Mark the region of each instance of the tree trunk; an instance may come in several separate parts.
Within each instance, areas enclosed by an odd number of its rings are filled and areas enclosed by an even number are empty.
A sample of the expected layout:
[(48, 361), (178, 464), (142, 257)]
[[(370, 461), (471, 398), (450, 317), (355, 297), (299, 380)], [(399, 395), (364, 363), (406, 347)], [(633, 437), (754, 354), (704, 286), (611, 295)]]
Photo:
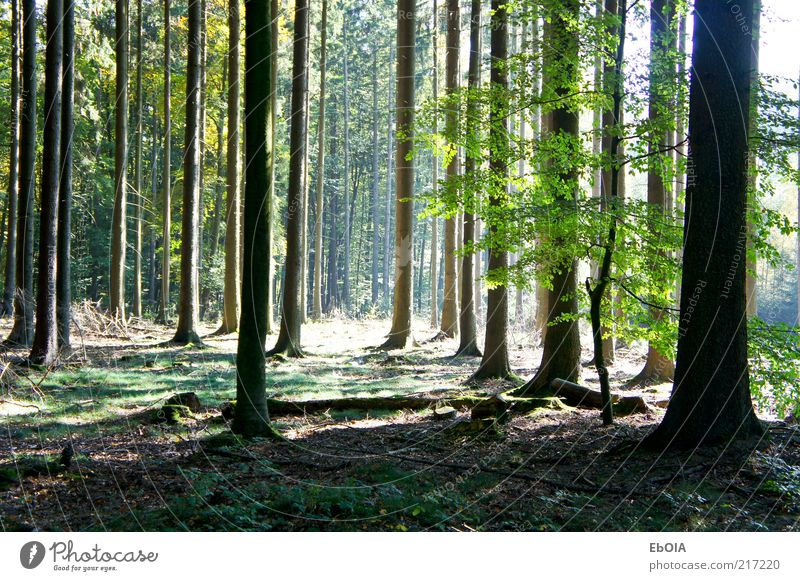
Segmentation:
[(188, 11), (188, 42), (186, 100), (185, 142), (181, 242), (181, 274), (177, 330), (172, 342), (176, 344), (201, 343), (198, 333), (199, 313), (198, 278), (199, 266), (199, 212), (200, 194), (199, 187), (200, 157), (201, 89), (202, 17), (202, 0), (189, 0)]
[[(304, 107), (306, 114), (305, 120), (304, 139), (303, 168), (302, 172), (303, 180), (302, 191), (303, 207), (301, 221), (301, 233), (300, 256), (301, 260), (299, 302), (300, 300), (300, 321), (302, 325), (307, 322), (308, 253), (308, 229), (309, 207), (309, 189), (310, 183), (309, 166), (309, 155), (310, 92), (309, 88), (310, 82), (310, 48), (307, 48), (306, 53), (307, 82), (304, 97)], [(311, 29), (309, 16), (309, 31)]]
[(245, 148), (244, 231), (240, 329), (236, 362), (237, 391), (233, 431), (248, 436), (262, 436), (275, 434), (269, 420), (266, 392), (266, 372), (264, 348), (267, 332), (267, 321), (270, 251), (265, 205), (268, 201), (273, 161), (272, 136), (274, 129), (274, 111), (268, 98), (273, 90), (272, 60), (269, 56), (273, 50), (273, 35), (269, 26), (272, 11), (270, 1), (250, 1), (245, 3)]
[(57, 228), (60, 173), (61, 104), (62, 92), (61, 81), (63, 50), (63, 0), (48, 0), (46, 7), (46, 52), (44, 108), (46, 112), (43, 133), (41, 205), (39, 240), (38, 281), (35, 330), (30, 358), (32, 362), (48, 366), (54, 363), (58, 355), (58, 333), (56, 315)]
[(134, 161), (134, 214), (133, 218), (135, 231), (134, 262), (133, 316), (141, 318), (142, 314), (142, 263), (141, 259), (142, 243), (142, 207), (144, 200), (142, 193), (143, 128), (142, 63), (142, 0), (137, 0), (137, 14), (136, 25), (137, 29), (136, 84), (136, 145)]
[[(273, 229), (275, 200), (276, 166), (274, 162), (270, 166), (271, 175), (266, 205), (267, 215), (267, 232), (269, 263), (269, 271), (267, 299), (267, 333), (272, 333), (275, 327), (274, 318), (275, 292), (276, 280), (274, 254), (274, 233)], [(279, 0), (271, 0), (271, 12), (273, 16), (270, 20), (270, 28), (272, 36), (272, 50), (269, 54), (272, 61), (271, 73), (271, 89), (269, 96), (272, 117), (275, 121), (278, 116), (278, 104), (277, 97), (278, 75), (279, 31)], [(276, 137), (277, 133), (274, 129), (271, 135), (271, 151), (276, 151)]]
[(396, 106), (396, 99), (392, 92), (394, 88), (394, 68), (395, 64), (394, 47), (391, 45), (389, 57), (389, 76), (387, 106), (387, 183), (384, 217), (383, 278), (383, 296), (388, 298), (389, 294), (391, 232), (393, 187), (392, 175), (393, 163), (393, 112)]
[[(157, 284), (156, 279), (157, 275), (156, 256), (156, 234), (154, 225), (154, 221), (150, 221), (147, 228), (149, 241), (148, 256), (148, 286), (147, 301), (151, 312), (156, 313), (158, 308), (157, 303)], [(154, 103), (151, 108), (152, 137), (151, 144), (151, 186), (150, 199), (152, 207), (152, 215), (154, 215), (158, 206), (158, 145), (159, 141), (158, 128), (158, 117)], [(153, 104), (156, 100), (157, 96), (154, 91), (153, 96)]]
[(747, 177), (748, 136), (751, 90), (751, 39), (742, 32), (740, 19), (744, 15), (748, 25), (753, 13), (753, 0), (740, 1), (741, 14), (734, 14), (724, 3), (702, 2), (696, 4), (690, 91), (689, 136), (690, 163), (696, 175), (687, 185), (682, 290), (675, 384), (665, 417), (660, 425), (645, 441), (645, 446), (663, 449), (669, 447), (689, 449), (720, 444), (762, 433), (763, 429), (754, 412), (749, 390), (746, 311)]
[(164, 0), (164, 141), (163, 198), (163, 221), (161, 298), (160, 305), (159, 320), (163, 323), (167, 322), (167, 315), (170, 304), (170, 269), (171, 247), (171, 104), (171, 83), (170, 0)]
[(371, 303), (374, 307), (378, 303), (379, 289), (379, 253), (380, 245), (378, 204), (379, 206), (378, 188), (379, 174), (378, 151), (378, 77), (377, 50), (373, 50), (372, 85), (373, 100), (372, 123), (372, 172), (371, 195), (372, 241), (372, 260)]
[[(437, 216), (432, 216), (430, 269), (431, 275), (431, 327), (436, 328), (439, 323), (438, 292), (438, 270), (439, 238), (438, 220)], [(432, 82), (434, 104), (438, 103), (438, 37), (438, 7), (437, 0), (433, 0), (433, 38), (432, 43), (433, 61)], [(439, 164), (438, 156), (434, 154), (432, 162), (432, 181), (433, 195), (438, 196)], [(438, 109), (434, 114), (434, 134), (438, 133)]]
[(116, 78), (115, 101), (115, 197), (112, 222), (112, 246), (110, 288), (110, 312), (112, 316), (124, 322), (126, 318), (125, 313), (125, 275), (127, 232), (127, 171), (128, 147), (128, 0), (116, 0), (115, 27)]
[(320, 86), (318, 132), (318, 149), (316, 180), (316, 200), (315, 245), (314, 286), (313, 293), (312, 318), (316, 320), (320, 319), (322, 315), (322, 280), (323, 262), (322, 249), (323, 245), (324, 187), (325, 163), (325, 117), (327, 38), (327, 22), (328, 0), (322, 0), (322, 12), (320, 28)]
[[(531, 395), (540, 389), (546, 388), (555, 377), (575, 382), (580, 372), (580, 342), (578, 321), (576, 317), (578, 310), (576, 291), (576, 258), (567, 258), (553, 276), (552, 289), (547, 291), (547, 322), (541, 364), (536, 374), (521, 390), (521, 395)], [(557, 10), (545, 15), (545, 26), (544, 35), (549, 41), (549, 48), (544, 59), (542, 87), (551, 87), (559, 103), (543, 122), (542, 138), (553, 139), (547, 133), (576, 140), (579, 133), (578, 113), (567, 108), (562, 99), (573, 91), (580, 74), (577, 67), (578, 41), (576, 34), (567, 24), (570, 18), (578, 18), (579, 4), (578, 0), (566, 0), (562, 10)], [(566, 183), (575, 183), (576, 171), (575, 167), (564, 169), (562, 174), (552, 176)], [(562, 197), (561, 203), (574, 204), (578, 192)], [(557, 65), (561, 71), (555, 77), (553, 68)], [(558, 240), (548, 240), (549, 244), (558, 244)], [(560, 55), (556, 64), (554, 54)], [(553, 8), (548, 6), (546, 13)], [(551, 172), (555, 170), (542, 168)]]
[(16, 280), (17, 213), (19, 184), (19, 134), (20, 116), (19, 57), (20, 35), (19, 0), (11, 0), (11, 10), (12, 14), (10, 23), (11, 31), (11, 92), (10, 145), (8, 179), (8, 194), (6, 212), (8, 217), (7, 224), (4, 291), (0, 308), (0, 318), (13, 314), (13, 303), (15, 294)]
[(309, 22), (307, 0), (296, 0), (293, 48), (289, 181), (287, 203), (286, 256), (282, 292), (282, 314), (278, 339), (275, 346), (268, 354), (285, 354), (291, 357), (299, 357), (303, 355), (300, 341), (301, 333), (300, 292), (303, 201), (303, 179), (307, 123), (307, 114), (305, 97), (308, 81), (308, 71), (307, 60)]
[(344, 241), (343, 308), (348, 312), (350, 305), (350, 258), (351, 236), (351, 224), (349, 207), (350, 193), (349, 188), (350, 166), (350, 141), (349, 126), (350, 122), (349, 109), (349, 84), (348, 61), (347, 14), (343, 9), (343, 66), (344, 70), (343, 89), (343, 106), (344, 144), (343, 148), (344, 166), (343, 170), (344, 180), (343, 190), (344, 196)]
[[(459, 324), (460, 330), (460, 342), (456, 356), (481, 356), (480, 351), (477, 346), (477, 325), (474, 301), (474, 258), (476, 254), (473, 247), (476, 240), (475, 224), (476, 220), (475, 208), (465, 208), (463, 216), (463, 240), (462, 247), (463, 253), (460, 277), (461, 283)], [(466, 114), (467, 132), (467, 140), (473, 139), (478, 129), (475, 118), (477, 114), (477, 103), (475, 93), (480, 89), (481, 21), (481, 0), (471, 0), (470, 43), (467, 108)], [(467, 148), (465, 159), (465, 176), (471, 176), (478, 168), (479, 162), (471, 148)]]
[(413, 281), (413, 255), (414, 160), (409, 158), (413, 145), (415, 96), (416, 0), (398, 0), (397, 15), (397, 113), (396, 142), (397, 152), (395, 157), (396, 171), (395, 216), (395, 277), (392, 324), (388, 337), (382, 347), (386, 349), (401, 349), (412, 345), (414, 341), (411, 330)]
[[(490, 111), (489, 123), (491, 148), (489, 166), (494, 187), (489, 190), (488, 203), (490, 207), (488, 215), (495, 215), (494, 208), (501, 212), (508, 189), (508, 169), (507, 161), (510, 106), (508, 92), (508, 13), (503, 0), (492, 0), (491, 33), (491, 84), (496, 96)], [(494, 378), (507, 378), (512, 375), (508, 353), (508, 286), (504, 282), (488, 289), (485, 342), (482, 361), (474, 375), (475, 379)], [(503, 230), (494, 221), (489, 221), (489, 252), (488, 273), (507, 271), (509, 264), (506, 239)], [(496, 190), (502, 187), (502, 192), (498, 194)]]
[(58, 345), (62, 352), (70, 350), (71, 298), (71, 253), (72, 171), (72, 153), (74, 124), (74, 0), (63, 0), (63, 65), (60, 158), (59, 168), (61, 168), (58, 207), (56, 285)]
[(33, 213), (35, 201), (35, 182), (37, 98), (36, 53), (36, 17), (34, 0), (22, 0), (22, 65), (21, 90), (20, 159), (19, 175), (20, 183), (18, 206), (16, 264), (16, 288), (14, 300), (14, 324), (6, 343), (29, 346), (33, 337), (33, 242), (34, 226)]
[[(649, 102), (649, 121), (657, 127), (664, 122), (664, 110), (669, 110), (668, 96), (664, 87), (672, 81), (659, 72), (664, 69), (665, 61), (672, 57), (667, 53), (670, 49), (672, 34), (671, 30), (674, 19), (674, 7), (673, 0), (653, 0), (651, 4), (651, 34), (650, 57)], [(667, 131), (662, 129), (657, 134), (651, 135), (648, 147), (649, 163), (647, 178), (647, 202), (660, 211), (661, 217), (666, 217), (668, 204), (662, 153), (667, 147)], [(633, 381), (633, 383), (645, 383), (670, 381), (674, 374), (674, 363), (667, 357), (659, 353), (650, 343), (644, 368)], [(655, 321), (659, 321), (664, 313), (659, 309), (652, 309), (651, 315)], [(654, 238), (659, 236), (660, 224), (654, 224), (649, 227)], [(663, 299), (668, 301), (668, 296)]]
[(230, 333), (237, 330), (240, 307), (240, 288), (241, 282), (240, 259), (240, 236), (241, 224), (240, 191), (240, 150), (239, 146), (240, 108), (240, 36), (241, 30), (239, 10), (239, 0), (229, 0), (228, 20), (229, 44), (227, 69), (228, 73), (228, 127), (226, 169), (226, 221), (225, 244), (225, 274), (223, 304), (223, 319), (218, 334)]

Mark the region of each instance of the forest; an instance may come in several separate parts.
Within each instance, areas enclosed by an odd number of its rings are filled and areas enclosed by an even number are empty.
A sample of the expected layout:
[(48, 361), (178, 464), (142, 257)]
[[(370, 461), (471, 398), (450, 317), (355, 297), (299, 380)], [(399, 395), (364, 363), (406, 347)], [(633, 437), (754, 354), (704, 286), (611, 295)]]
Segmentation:
[(12, 531), (791, 531), (800, 529), (800, 69), (793, 43), (800, 13), (775, 0), (11, 0), (0, 5), (0, 526)]

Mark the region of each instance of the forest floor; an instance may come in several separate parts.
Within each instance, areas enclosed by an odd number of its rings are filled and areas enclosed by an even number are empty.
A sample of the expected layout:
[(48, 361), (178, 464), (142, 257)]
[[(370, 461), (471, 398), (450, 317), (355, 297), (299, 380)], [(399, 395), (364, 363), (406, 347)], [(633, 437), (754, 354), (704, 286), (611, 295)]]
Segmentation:
[[(467, 431), (469, 408), (458, 408), (456, 418), (436, 419), (432, 410), (330, 410), (272, 418), (286, 441), (234, 438), (220, 411), (235, 395), (235, 335), (205, 338), (205, 346), (169, 347), (170, 330), (142, 320), (122, 331), (84, 312), (71, 357), (55, 369), (28, 368), (12, 362), (26, 352), (5, 351), (0, 361), (0, 526), (4, 531), (169, 530), (386, 530), (663, 531), (800, 530), (800, 427), (772, 419), (764, 439), (687, 454), (653, 454), (636, 449), (636, 444), (659, 422), (670, 385), (624, 388), (643, 363), (641, 349), (620, 351), (611, 372), (614, 391), (642, 395), (651, 406), (647, 412), (618, 418), (612, 427), (602, 427), (598, 410), (559, 405), (514, 415), (499, 429)], [(435, 333), (417, 320), (418, 349), (388, 354), (373, 351), (389, 328), (388, 321), (334, 319), (302, 327), (306, 358), (268, 362), (269, 396), (287, 401), (362, 397), (423, 396), (445, 399), (464, 395), (489, 396), (516, 385), (510, 382), (466, 383), (478, 359), (451, 360), (455, 341), (425, 342)], [(519, 377), (529, 378), (539, 361), (534, 336), (514, 332), (511, 338), (511, 363)], [(203, 406), (198, 412), (168, 424), (159, 410), (169, 396), (194, 391)], [(596, 388), (594, 369), (584, 366), (583, 384)], [(70, 442), (75, 453), (67, 468), (58, 462)], [(7, 335), (9, 322), (1, 322), (0, 334)]]

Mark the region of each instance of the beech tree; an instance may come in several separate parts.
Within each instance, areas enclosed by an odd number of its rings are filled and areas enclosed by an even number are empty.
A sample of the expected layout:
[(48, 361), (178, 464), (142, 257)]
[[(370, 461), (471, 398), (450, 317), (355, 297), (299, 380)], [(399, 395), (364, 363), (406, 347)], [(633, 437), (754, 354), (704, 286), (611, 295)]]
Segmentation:
[(316, 210), (314, 255), (314, 279), (312, 303), (312, 318), (320, 319), (322, 315), (322, 309), (323, 229), (325, 158), (325, 122), (326, 88), (327, 38), (327, 28), (328, 0), (322, 0), (322, 10), (320, 28), (320, 58), (319, 62), (320, 72), (318, 138), (316, 173)]
[(4, 287), (2, 299), (0, 303), (0, 316), (4, 317), (13, 314), (13, 306), (16, 282), (16, 249), (17, 209), (19, 185), (19, 154), (20, 97), (19, 60), (20, 33), (19, 0), (11, 0), (11, 18), (10, 22), (11, 52), (10, 70), (11, 74), (10, 93), (11, 104), (10, 121), (10, 141), (8, 174), (7, 215), (6, 252), (4, 270)]
[(115, 99), (115, 195), (112, 222), (112, 242), (110, 288), (110, 313), (117, 319), (125, 322), (125, 272), (127, 237), (127, 207), (128, 119), (128, 0), (116, 0), (115, 27), (116, 80)]
[(159, 318), (161, 322), (166, 323), (168, 310), (170, 303), (170, 258), (171, 236), (171, 99), (171, 17), (170, 0), (164, 0), (164, 88), (164, 159), (162, 184), (163, 198), (162, 202), (163, 222), (161, 290), (161, 296)]

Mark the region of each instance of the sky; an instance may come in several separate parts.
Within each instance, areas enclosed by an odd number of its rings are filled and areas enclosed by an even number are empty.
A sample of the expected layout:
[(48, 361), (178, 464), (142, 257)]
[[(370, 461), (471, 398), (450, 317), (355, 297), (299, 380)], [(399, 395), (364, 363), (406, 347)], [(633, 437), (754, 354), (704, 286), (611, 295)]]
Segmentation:
[(762, 31), (760, 50), (760, 68), (763, 73), (783, 76), (795, 79), (800, 75), (800, 0), (763, 0), (763, 7), (761, 27)]

